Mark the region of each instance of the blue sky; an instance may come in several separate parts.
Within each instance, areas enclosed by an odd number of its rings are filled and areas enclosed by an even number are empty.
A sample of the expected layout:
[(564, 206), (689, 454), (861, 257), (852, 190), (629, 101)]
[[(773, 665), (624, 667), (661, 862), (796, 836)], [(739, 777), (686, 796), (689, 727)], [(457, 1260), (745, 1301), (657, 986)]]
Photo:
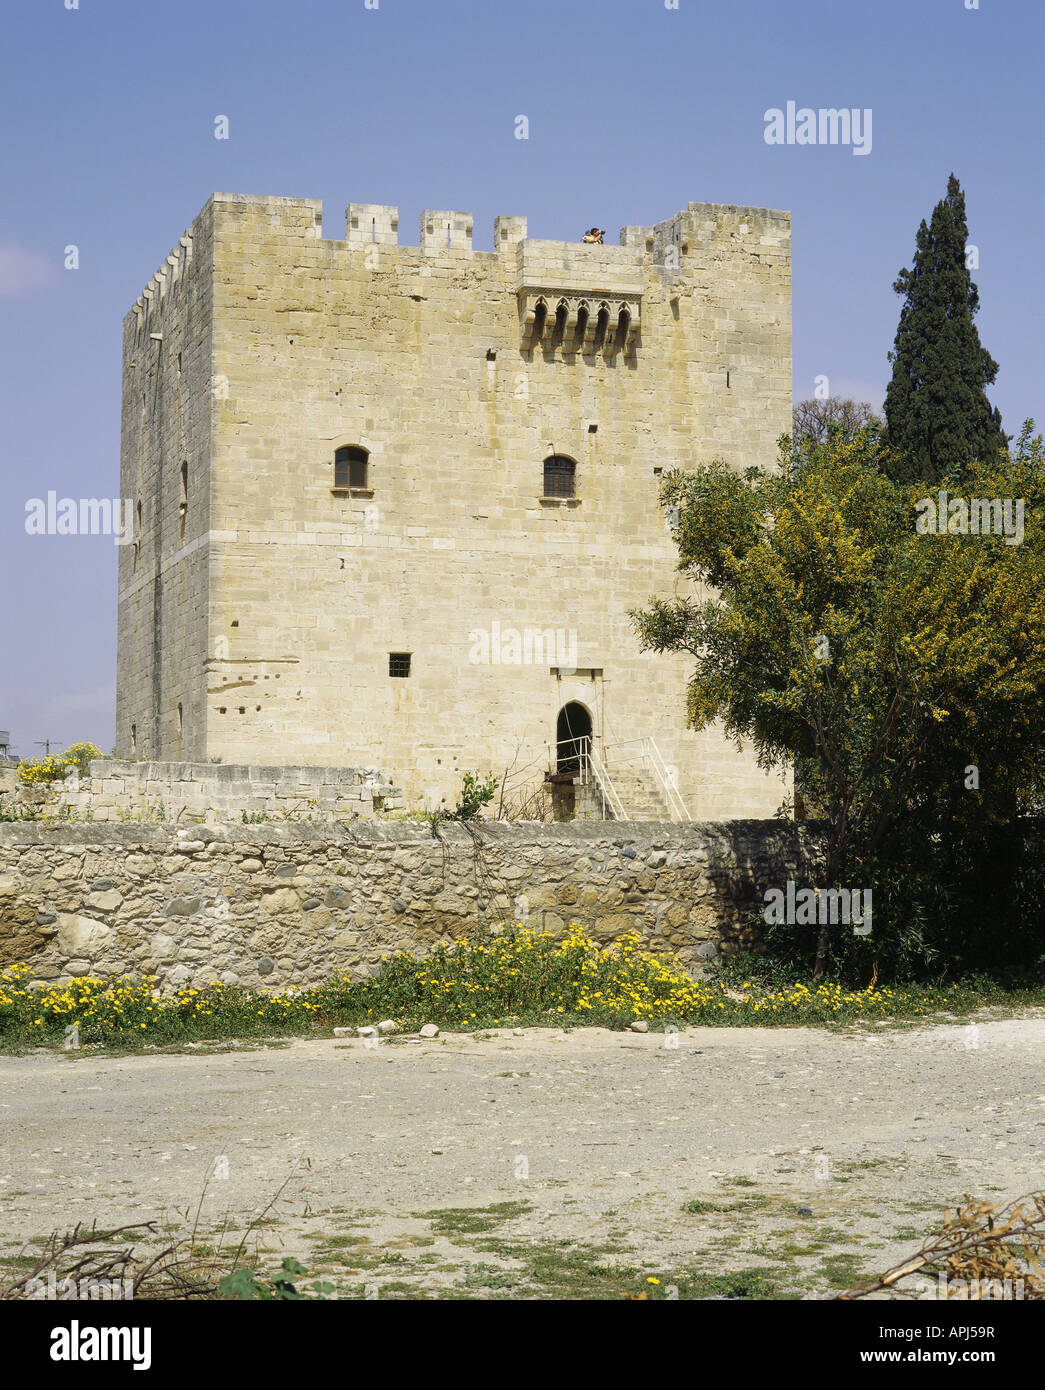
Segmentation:
[[(795, 397), (810, 396), (816, 375), (827, 374), (833, 392), (881, 400), (900, 303), (890, 287), (953, 169), (966, 192), (971, 240), (979, 248), (980, 336), (1002, 369), (991, 394), (1010, 433), (1030, 414), (1045, 427), (1041, 327), (1045, 320), (1042, 56), (1045, 6), (1034, 0), (910, 0), (677, 0), (494, 0), (313, 0), (78, 0), (6, 0), (0, 61), (0, 423), (0, 721), (23, 756), (36, 754), (35, 741), (92, 739), (108, 751), (114, 730), (116, 551), (109, 537), (26, 536), (26, 501), (52, 491), (77, 498), (118, 494), (121, 317), (212, 191), (322, 197), (327, 235), (341, 236), (347, 201), (398, 204), (401, 241), (413, 243), (423, 207), (473, 211), (477, 249), (491, 249), (496, 214), (527, 215), (531, 237), (574, 238), (593, 222), (609, 230), (664, 219), (692, 200), (787, 208), (793, 213)], [(872, 108), (873, 146), (865, 158), (844, 147), (767, 146), (763, 112), (791, 100), (810, 107)], [(514, 139), (516, 115), (529, 116), (530, 139)], [(214, 140), (216, 116), (229, 116), (230, 139)], [(63, 268), (65, 246), (79, 247), (79, 269)]]

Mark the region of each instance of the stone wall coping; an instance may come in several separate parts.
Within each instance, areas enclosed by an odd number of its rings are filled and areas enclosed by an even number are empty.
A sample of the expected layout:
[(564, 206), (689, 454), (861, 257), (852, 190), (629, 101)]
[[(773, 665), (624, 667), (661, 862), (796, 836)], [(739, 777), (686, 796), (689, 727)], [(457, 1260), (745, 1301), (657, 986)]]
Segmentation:
[[(0, 823), (0, 850), (38, 846), (99, 849), (136, 846), (160, 852), (176, 849), (179, 842), (218, 842), (246, 847), (337, 845), (414, 845), (429, 843), (434, 835), (428, 824), (408, 822), (293, 822), (277, 824), (197, 824), (52, 821)], [(489, 843), (577, 846), (598, 843), (643, 849), (686, 846), (711, 840), (733, 847), (749, 839), (765, 845), (767, 832), (774, 831), (781, 841), (816, 840), (824, 831), (822, 823), (751, 819), (710, 822), (579, 822), (561, 823), (480, 821), (468, 827), (449, 821), (438, 826), (438, 839), (466, 844), (476, 836)]]
[(300, 780), (334, 782), (370, 776), (383, 782), (387, 781), (376, 768), (338, 766), (229, 764), (204, 762), (142, 761), (114, 759), (95, 759), (89, 764), (91, 777), (104, 778), (131, 776), (147, 780), (212, 780), (273, 781)]

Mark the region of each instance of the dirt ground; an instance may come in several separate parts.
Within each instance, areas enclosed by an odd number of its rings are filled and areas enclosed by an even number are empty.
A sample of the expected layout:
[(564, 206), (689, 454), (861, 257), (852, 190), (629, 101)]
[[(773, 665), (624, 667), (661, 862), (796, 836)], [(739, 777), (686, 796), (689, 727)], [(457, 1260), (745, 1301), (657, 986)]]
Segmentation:
[(184, 1232), (203, 1196), (199, 1238), (216, 1244), (223, 1223), (239, 1232), (289, 1182), (257, 1231), (263, 1245), (251, 1262), (268, 1270), (291, 1254), (345, 1297), (552, 1298), (615, 1297), (643, 1290), (674, 1297), (825, 1297), (883, 1270), (914, 1249), (945, 1208), (968, 1193), (999, 1203), (1045, 1185), (1045, 1014), (1030, 1010), (1025, 1017), (843, 1033), (804, 1029), (694, 1028), (675, 1035), (527, 1029), (444, 1035), (433, 1041), (391, 1038), (371, 1047), (354, 1038), (128, 1056), (40, 1053), (0, 1058), (0, 1260), (10, 1269), (53, 1230), (92, 1220), (109, 1227), (152, 1219)]

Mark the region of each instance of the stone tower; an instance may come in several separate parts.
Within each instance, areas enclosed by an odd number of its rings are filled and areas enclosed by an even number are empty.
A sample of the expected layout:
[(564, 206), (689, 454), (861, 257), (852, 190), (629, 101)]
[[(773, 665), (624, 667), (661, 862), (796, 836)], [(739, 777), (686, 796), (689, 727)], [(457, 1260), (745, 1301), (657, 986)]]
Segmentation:
[(698, 734), (684, 727), (689, 657), (641, 654), (627, 612), (682, 584), (658, 492), (661, 472), (718, 457), (738, 468), (771, 464), (791, 414), (790, 224), (785, 212), (698, 202), (656, 226), (625, 226), (618, 246), (527, 239), (525, 217), (498, 217), (492, 253), (473, 250), (471, 214), (426, 210), (417, 246), (399, 245), (396, 207), (349, 204), (344, 240), (323, 239), (318, 200), (214, 194), (124, 319), (121, 495), (135, 499), (136, 543), (120, 548), (117, 755), (153, 759), (381, 767), (416, 805), (457, 801), (464, 771), (511, 773), (513, 790), (577, 774), (577, 751), (595, 753), (591, 779), (607, 768), (614, 786), (590, 788), (634, 817), (689, 813), (696, 819), (772, 815), (785, 790), (713, 729)]

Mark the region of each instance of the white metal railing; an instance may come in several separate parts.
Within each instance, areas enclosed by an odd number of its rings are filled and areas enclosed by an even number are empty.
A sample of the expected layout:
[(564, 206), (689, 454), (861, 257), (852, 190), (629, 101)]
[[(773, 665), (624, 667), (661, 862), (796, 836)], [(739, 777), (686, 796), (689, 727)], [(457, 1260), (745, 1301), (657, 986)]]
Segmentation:
[(609, 808), (615, 820), (629, 820), (606, 768), (590, 744), (582, 755), (582, 766), (590, 771), (592, 783), (596, 788), (605, 806)]
[[(656, 783), (667, 806), (671, 819), (678, 821), (692, 821), (691, 816), (679, 791), (675, 771), (666, 766), (654, 738), (649, 737), (631, 740), (625, 740), (604, 746), (604, 755), (606, 764), (636, 768)], [(622, 753), (625, 749), (634, 751)]]
[(684, 820), (693, 820), (677, 787), (677, 771), (673, 768), (669, 770), (664, 763), (655, 740), (651, 737), (644, 740), (649, 761), (649, 767), (658, 781), (671, 809), (673, 819)]
[(564, 758), (569, 761), (576, 760), (576, 770), (580, 785), (593, 790), (599, 803), (603, 819), (610, 818), (621, 820), (629, 819), (616, 788), (605, 766), (594, 750), (592, 737), (582, 736), (578, 738), (560, 741), (554, 745), (547, 745), (550, 769), (558, 770)]
[(655, 740), (651, 737), (620, 741), (603, 747), (603, 757), (595, 751), (594, 740), (587, 735), (555, 744), (553, 766), (557, 766), (565, 748), (572, 744), (568, 757), (576, 759), (581, 784), (593, 788), (605, 809), (614, 820), (630, 820), (610, 771), (610, 765), (619, 770), (631, 770), (640, 782), (654, 783), (672, 821), (691, 821), (692, 817), (678, 788), (676, 770), (666, 766)]

